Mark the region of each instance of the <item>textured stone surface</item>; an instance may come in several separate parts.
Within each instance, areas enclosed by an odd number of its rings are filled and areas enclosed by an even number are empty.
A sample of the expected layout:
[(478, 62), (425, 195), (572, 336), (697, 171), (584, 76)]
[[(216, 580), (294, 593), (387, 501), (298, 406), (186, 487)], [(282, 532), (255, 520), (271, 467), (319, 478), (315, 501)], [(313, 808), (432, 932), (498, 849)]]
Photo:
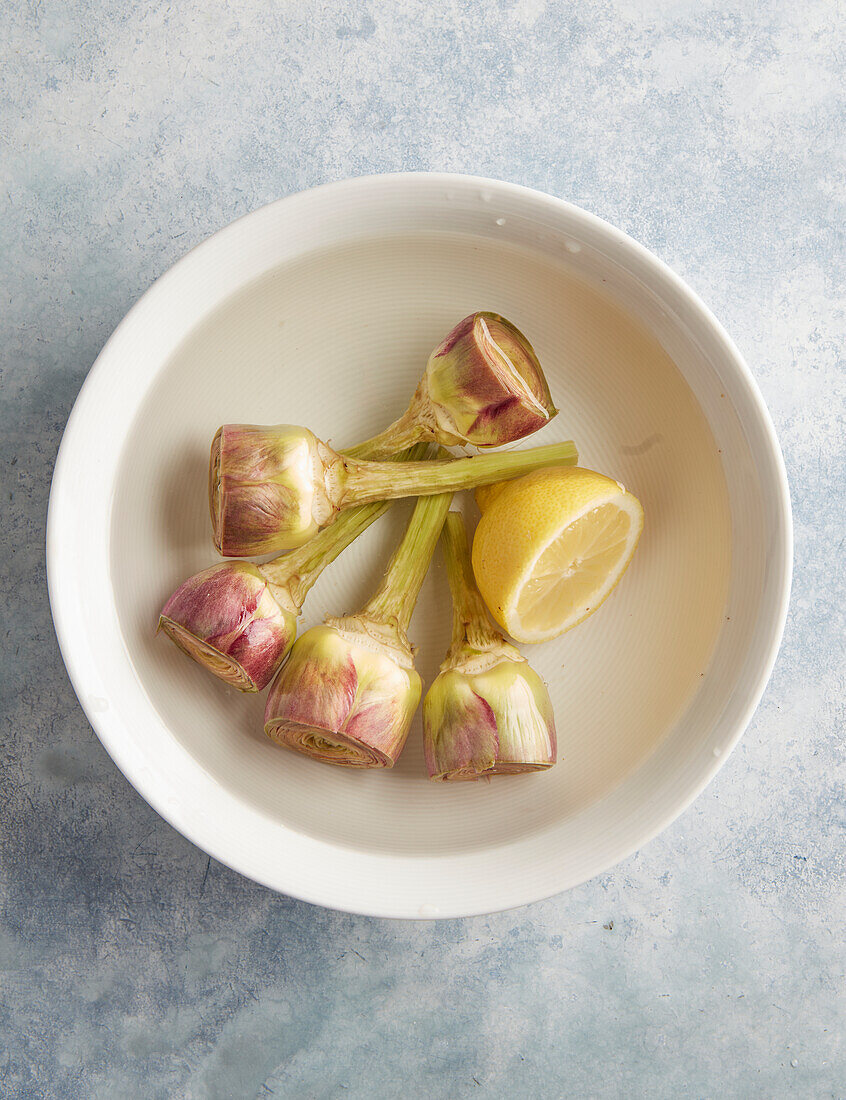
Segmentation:
[[(0, 477), (2, 481), (2, 715), (0, 841), (0, 1092), (5, 1097), (327, 1098), (838, 1097), (846, 1091), (843, 1045), (844, 400), (843, 103), (838, 90), (846, 50), (838, 6), (828, 0), (640, 3), (449, 0), (340, 4), (332, 0), (142, 3), (113, 0), (6, 0), (0, 75)], [(532, 185), (571, 199), (626, 229), (670, 263), (703, 295), (741, 346), (767, 397), (785, 451), (796, 513), (796, 577), (785, 643), (765, 699), (744, 739), (713, 784), (667, 832), (610, 873), (548, 903), (485, 919), (410, 924), (343, 916), (274, 895), (212, 861), (173, 831), (128, 787), (87, 725), (64, 674), (46, 602), (43, 538), (50, 473), (66, 416), (97, 351), (134, 299), (185, 250), (236, 216), (284, 194), (342, 176), (398, 169), (466, 170)]]

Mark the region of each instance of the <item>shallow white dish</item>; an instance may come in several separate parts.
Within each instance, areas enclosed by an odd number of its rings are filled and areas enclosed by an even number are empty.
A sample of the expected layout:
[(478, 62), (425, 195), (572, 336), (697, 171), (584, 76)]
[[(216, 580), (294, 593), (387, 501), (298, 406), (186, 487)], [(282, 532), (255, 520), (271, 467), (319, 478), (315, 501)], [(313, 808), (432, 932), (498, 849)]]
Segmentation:
[[(47, 555), (51, 604), (62, 652), (83, 709), (118, 767), (160, 814), (213, 857), (275, 889), (334, 908), (393, 917), (445, 917), (499, 910), (554, 894), (599, 873), (642, 845), (677, 816), (714, 775), (745, 728), (768, 678), (783, 629), (791, 570), (790, 501), (780, 451), (760, 393), (735, 347), (706, 307), (666, 266), (618, 230), (566, 202), (514, 185), (464, 176), (412, 174), (363, 178), (318, 188), (258, 209), (202, 243), (165, 274), (128, 314), (101, 353), (76, 402), (58, 456), (50, 500)], [(394, 771), (373, 773), (328, 768), (274, 746), (262, 733), (263, 698), (245, 697), (216, 681), (154, 632), (158, 609), (181, 579), (215, 561), (205, 498), (209, 440), (222, 421), (299, 422), (341, 447), (372, 434), (403, 410), (432, 348), (457, 320), (474, 309), (498, 310), (524, 330), (536, 347), (561, 414), (523, 447), (574, 437), (583, 464), (621, 479), (644, 503), (647, 524), (635, 560), (617, 591), (591, 619), (562, 638), (524, 651), (549, 683), (559, 730), (559, 765), (546, 773), (452, 787), (427, 782), (417, 717), (404, 756)], [(353, 607), (372, 588), (407, 512), (402, 502), (328, 569), (307, 602), (301, 628)], [(435, 673), (449, 639), (449, 596), (437, 558), (411, 626), (424, 681)]]

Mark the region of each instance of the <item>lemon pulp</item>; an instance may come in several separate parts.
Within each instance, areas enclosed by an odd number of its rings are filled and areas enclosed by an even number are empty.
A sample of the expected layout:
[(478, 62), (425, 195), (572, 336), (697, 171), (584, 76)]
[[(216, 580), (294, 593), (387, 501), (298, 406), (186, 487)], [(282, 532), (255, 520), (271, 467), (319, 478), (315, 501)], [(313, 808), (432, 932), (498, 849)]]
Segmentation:
[(516, 608), (522, 627), (531, 632), (552, 630), (573, 612), (583, 611), (585, 615), (600, 602), (609, 578), (615, 575), (626, 550), (632, 525), (631, 517), (614, 503), (607, 503), (595, 508), (569, 525), (555, 541), (542, 552), (521, 591)]

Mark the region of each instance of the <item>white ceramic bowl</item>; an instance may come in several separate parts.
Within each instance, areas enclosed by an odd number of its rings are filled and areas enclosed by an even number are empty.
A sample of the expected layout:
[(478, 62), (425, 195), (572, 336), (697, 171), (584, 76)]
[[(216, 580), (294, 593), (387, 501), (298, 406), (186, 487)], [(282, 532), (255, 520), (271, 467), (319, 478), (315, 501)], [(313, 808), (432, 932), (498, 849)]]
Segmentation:
[[(324, 905), (357, 912), (408, 918), (467, 915), (510, 907), (554, 894), (597, 874), (642, 845), (677, 816), (715, 774), (746, 725), (768, 678), (783, 628), (791, 567), (791, 524), (785, 471), (770, 419), (747, 366), (708, 309), (666, 266), (617, 229), (563, 201), (513, 185), (463, 176), (412, 174), (356, 179), (295, 195), (247, 215), (197, 247), (163, 276), (127, 315), (100, 355), (70, 416), (55, 470), (47, 527), (50, 597), (61, 650), (84, 710), (118, 767), (160, 814), (213, 857), (272, 888)], [(590, 620), (562, 638), (524, 651), (550, 684), (559, 730), (559, 765), (546, 773), (452, 787), (426, 780), (417, 723), (400, 764), (391, 772), (356, 772), (322, 766), (273, 745), (262, 732), (263, 698), (241, 696), (210, 677), (154, 631), (159, 607), (181, 579), (215, 561), (206, 504), (206, 466), (209, 442), (221, 421), (298, 422), (343, 446), (377, 431), (404, 408), (431, 349), (458, 319), (475, 309), (493, 309), (512, 319), (534, 341), (561, 415), (527, 445), (574, 437), (584, 464), (620, 478), (643, 501), (647, 523), (635, 560), (614, 595)], [(307, 603), (303, 627), (355, 606), (372, 587), (409, 508), (401, 503), (326, 572)], [(432, 678), (448, 642), (449, 598), (437, 558), (411, 624), (424, 680)]]

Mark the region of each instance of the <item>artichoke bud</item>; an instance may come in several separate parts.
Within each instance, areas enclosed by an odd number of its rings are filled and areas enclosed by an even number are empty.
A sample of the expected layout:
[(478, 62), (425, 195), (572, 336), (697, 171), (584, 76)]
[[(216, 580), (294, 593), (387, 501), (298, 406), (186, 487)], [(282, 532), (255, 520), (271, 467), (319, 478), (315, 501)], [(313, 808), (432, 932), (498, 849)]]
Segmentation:
[(502, 659), (487, 668), (482, 660), (480, 671), (474, 671), (472, 658), (463, 666), (442, 671), (429, 689), (423, 704), (424, 750), (430, 778), (437, 780), (473, 780), (489, 776), (541, 770), (551, 767), (556, 760), (556, 735), (552, 707), (545, 684), (524, 659)]
[(307, 542), (317, 531), (320, 524), (316, 515), (320, 508), (319, 489), (321, 482), (322, 462), (316, 437), (308, 429), (283, 425), (267, 427), (229, 423), (219, 429), (212, 444), (209, 472), (209, 499), (216, 549), (226, 557), (252, 556), (293, 548)]
[(247, 562), (223, 562), (191, 577), (178, 588), (163, 607), (158, 624), (182, 650), (227, 683), (243, 691), (255, 692), (264, 688), (273, 676), (296, 636), (296, 615), (280, 603), (267, 580), (257, 567)]
[(556, 413), (545, 377), (531, 344), (517, 328), (498, 314), (478, 311), (460, 322), (430, 356), (426, 370), (425, 383), (432, 412), (439, 427), (452, 443), (469, 443), (479, 447), (495, 447), (521, 439), (543, 427)]
[(421, 693), (421, 679), (400, 650), (355, 631), (346, 630), (340, 625), (320, 625), (304, 633), (294, 645), (289, 658), (270, 688), (265, 715), (265, 731), (272, 740), (324, 763), (363, 768), (392, 767), (402, 751)]

